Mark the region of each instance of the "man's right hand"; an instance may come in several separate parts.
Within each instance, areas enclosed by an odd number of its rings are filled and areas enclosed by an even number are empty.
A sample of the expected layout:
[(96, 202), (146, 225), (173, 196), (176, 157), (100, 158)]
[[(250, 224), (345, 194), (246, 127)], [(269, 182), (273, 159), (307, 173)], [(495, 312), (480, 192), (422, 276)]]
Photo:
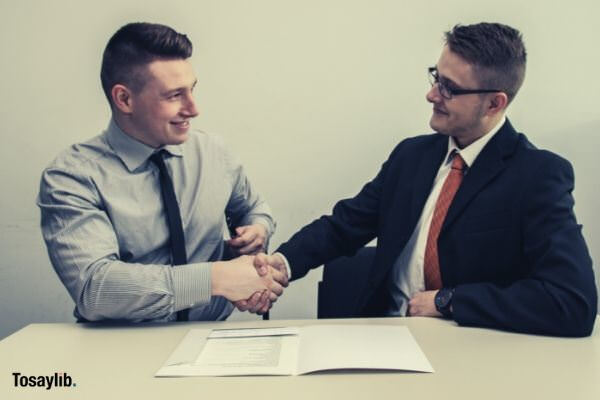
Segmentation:
[[(276, 253), (271, 255), (260, 253), (254, 257), (254, 265), (259, 275), (263, 276), (267, 275), (269, 270), (276, 271), (272, 273), (272, 277), (277, 283), (283, 287), (287, 287), (289, 283), (289, 279), (285, 262), (281, 256)], [(279, 296), (272, 296), (266, 297), (264, 294), (256, 293), (253, 296), (246, 300), (241, 300), (234, 303), (234, 304), (238, 310), (252, 312), (250, 313), (264, 314), (271, 308), (273, 303), (277, 300)]]
[(274, 253), (270, 255), (263, 253), (258, 253), (254, 259), (254, 265), (260, 275), (263, 276), (268, 272), (267, 267), (270, 266), (281, 273), (273, 277), (282, 287), (287, 287), (289, 283), (288, 281), (289, 279), (285, 262), (282, 256), (278, 253)]
[(281, 273), (277, 270), (266, 266), (262, 266), (259, 271), (255, 266), (254, 257), (250, 256), (242, 256), (229, 261), (214, 262), (212, 265), (211, 274), (212, 294), (223, 296), (233, 302), (255, 298), (257, 297), (252, 295), (258, 294), (260, 299), (266, 298), (276, 300), (278, 296), (283, 293), (283, 287), (279, 282), (284, 280)]

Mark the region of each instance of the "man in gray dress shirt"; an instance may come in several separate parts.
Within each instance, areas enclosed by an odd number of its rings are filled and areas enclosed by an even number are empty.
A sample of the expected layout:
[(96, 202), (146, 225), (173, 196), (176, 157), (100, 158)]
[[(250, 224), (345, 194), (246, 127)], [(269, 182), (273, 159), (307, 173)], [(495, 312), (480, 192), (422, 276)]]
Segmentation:
[[(271, 269), (265, 277), (258, 276), (251, 255), (265, 248), (275, 226), (269, 207), (251, 185), (240, 165), (214, 134), (190, 130), (190, 120), (198, 114), (192, 93), (196, 80), (189, 58), (192, 52), (192, 45), (188, 38), (163, 25), (134, 22), (119, 29), (109, 41), (103, 55), (101, 81), (112, 111), (112, 118), (105, 132), (84, 143), (74, 145), (61, 153), (43, 172), (37, 203), (41, 210), (41, 228), (53, 266), (75, 302), (75, 316), (80, 320), (171, 321), (179, 310), (189, 309), (189, 320), (223, 320), (231, 313), (234, 301), (247, 300), (252, 304), (262, 304), (268, 298), (274, 301), (283, 289), (274, 279), (280, 272)], [(162, 198), (158, 167), (148, 159), (160, 150), (173, 184), (183, 226), (187, 264), (172, 266), (170, 234)], [(230, 261), (221, 261), (227, 246), (239, 257)], [(228, 221), (233, 221), (232, 232), (234, 237), (224, 242)]]

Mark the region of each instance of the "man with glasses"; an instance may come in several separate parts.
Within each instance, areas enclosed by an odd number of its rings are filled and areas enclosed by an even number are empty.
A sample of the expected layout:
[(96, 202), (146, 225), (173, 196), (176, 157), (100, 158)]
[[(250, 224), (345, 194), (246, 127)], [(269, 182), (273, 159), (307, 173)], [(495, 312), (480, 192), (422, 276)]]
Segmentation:
[(445, 44), (436, 66), (429, 68), (430, 89), (425, 98), (434, 106), (430, 124), (435, 133), (406, 139), (396, 147), (377, 175), (355, 197), (337, 202), (330, 216), (324, 216), (303, 228), (271, 256), (259, 255), (261, 262), (288, 272), (291, 281), (303, 277), (309, 270), (343, 255), (350, 255), (377, 237), (377, 251), (365, 292), (360, 295), (359, 316), (445, 316), (462, 325), (490, 327), (529, 333), (570, 336), (583, 336), (591, 334), (597, 310), (597, 294), (591, 260), (573, 211), (573, 171), (569, 162), (551, 152), (538, 149), (512, 127), (505, 115), (507, 107), (519, 90), (525, 75), (526, 53), (520, 32), (508, 26), (492, 22), (465, 26), (458, 25), (445, 34)]

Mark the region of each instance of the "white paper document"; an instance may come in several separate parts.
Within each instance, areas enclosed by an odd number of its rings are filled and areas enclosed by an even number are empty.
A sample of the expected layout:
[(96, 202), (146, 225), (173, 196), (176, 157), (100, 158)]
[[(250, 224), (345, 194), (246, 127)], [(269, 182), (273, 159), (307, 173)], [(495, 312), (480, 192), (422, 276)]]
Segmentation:
[(273, 328), (254, 328), (232, 329), (216, 329), (212, 330), (208, 337), (209, 338), (238, 337), (267, 336), (299, 335), (299, 331), (297, 327), (277, 327)]
[(310, 326), (282, 328), (213, 330), (192, 329), (187, 335), (155, 376), (231, 376), (254, 375), (298, 375), (318, 371), (348, 369), (373, 369), (430, 372), (434, 370), (406, 326), (374, 325), (312, 325)]

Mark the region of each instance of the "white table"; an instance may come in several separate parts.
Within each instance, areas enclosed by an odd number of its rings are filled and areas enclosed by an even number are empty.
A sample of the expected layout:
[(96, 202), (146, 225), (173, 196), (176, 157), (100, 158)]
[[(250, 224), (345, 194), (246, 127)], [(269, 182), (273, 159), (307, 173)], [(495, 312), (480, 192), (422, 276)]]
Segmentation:
[[(573, 339), (525, 335), (485, 329), (459, 327), (454, 322), (433, 318), (384, 318), (378, 319), (269, 321), (206, 323), (191, 322), (156, 325), (33, 324), (0, 341), (0, 399), (100, 399), (109, 400), (132, 399), (303, 399), (495, 399), (600, 399), (600, 321), (591, 337)], [(435, 369), (436, 373), (384, 372), (325, 372), (294, 377), (229, 377), (155, 378), (154, 374), (190, 328), (292, 326), (320, 323), (398, 324), (407, 326)], [(13, 371), (27, 375), (50, 375), (56, 372), (65, 372), (72, 377), (77, 387), (51, 389), (14, 387)]]

